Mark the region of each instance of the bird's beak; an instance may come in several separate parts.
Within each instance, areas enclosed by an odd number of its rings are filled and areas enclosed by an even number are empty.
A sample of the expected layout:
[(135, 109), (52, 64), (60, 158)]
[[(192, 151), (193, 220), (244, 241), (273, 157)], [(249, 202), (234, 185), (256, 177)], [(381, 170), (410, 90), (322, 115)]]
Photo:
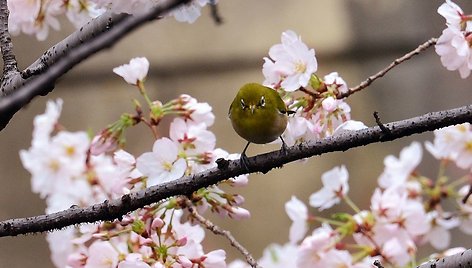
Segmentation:
[(254, 114), (255, 106), (256, 105), (250, 105), (250, 109), (252, 114)]

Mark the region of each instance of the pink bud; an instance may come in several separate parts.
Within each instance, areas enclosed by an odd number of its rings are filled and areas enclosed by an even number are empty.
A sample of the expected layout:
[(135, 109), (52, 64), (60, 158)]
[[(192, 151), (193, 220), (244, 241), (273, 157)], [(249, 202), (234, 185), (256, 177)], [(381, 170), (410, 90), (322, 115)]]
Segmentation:
[(336, 99), (335, 99), (332, 97), (328, 97), (322, 101), (322, 106), (324, 110), (328, 112), (332, 112), (337, 109), (337, 104)]
[(250, 217), (250, 212), (247, 210), (243, 208), (239, 207), (231, 207), (231, 208), (230, 214), (231, 218), (238, 220), (251, 218)]
[(244, 203), (245, 199), (242, 195), (236, 194), (233, 196), (233, 200), (235, 204), (240, 205)]
[(156, 218), (152, 221), (151, 228), (155, 229), (159, 229), (160, 228), (164, 225), (164, 221), (161, 219), (157, 217), (158, 218)]
[(176, 247), (177, 245), (178, 247), (185, 246), (187, 243), (187, 237), (184, 237), (176, 241), (175, 245), (176, 243)]
[(109, 137), (105, 137), (101, 135), (98, 135), (94, 137), (90, 146), (90, 153), (93, 155), (98, 155), (114, 151), (118, 148), (118, 145), (116, 139)]

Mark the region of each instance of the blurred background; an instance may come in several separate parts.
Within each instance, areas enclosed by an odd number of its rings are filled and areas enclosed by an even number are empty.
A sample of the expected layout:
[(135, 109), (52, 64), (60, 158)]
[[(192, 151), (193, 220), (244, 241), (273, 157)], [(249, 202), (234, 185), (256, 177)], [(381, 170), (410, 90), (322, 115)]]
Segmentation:
[[(131, 57), (144, 56), (152, 62), (146, 85), (151, 97), (165, 102), (185, 92), (211, 105), (217, 120), (211, 129), (217, 137), (217, 146), (231, 152), (241, 152), (245, 143), (231, 128), (227, 115), (229, 105), (240, 86), (248, 82), (262, 82), (262, 60), (272, 45), (280, 42), (280, 34), (289, 28), (299, 34), (308, 46), (315, 49), (319, 66), (318, 75), (323, 76), (336, 70), (353, 87), (404, 54), (432, 37), (438, 37), (445, 26), (445, 20), (435, 12), (444, 1), (374, 0), (287, 1), (222, 0), (218, 6), (225, 23), (217, 27), (210, 17), (208, 8), (202, 9), (203, 15), (193, 24), (179, 23), (172, 19), (157, 21), (140, 28), (110, 49), (95, 55), (61, 78), (53, 92), (46, 96), (34, 99), (32, 103), (16, 114), (10, 124), (0, 134), (0, 220), (43, 214), (45, 206), (43, 200), (31, 192), (29, 173), (23, 169), (18, 154), (19, 150), (30, 148), (33, 117), (43, 112), (48, 99), (64, 98), (64, 109), (60, 120), (70, 131), (89, 130), (97, 132), (118, 118), (121, 113), (133, 111), (131, 99), (139, 96), (135, 90), (112, 72), (112, 68), (128, 62)], [(400, 149), (415, 140), (432, 140), (432, 132), (387, 143), (377, 144), (312, 158), (304, 163), (292, 163), (263, 175), (252, 174), (248, 187), (228, 190), (243, 195), (246, 199), (245, 207), (251, 211), (252, 219), (240, 221), (211, 218), (223, 227), (229, 229), (244, 246), (258, 259), (269, 243), (287, 243), (290, 221), (284, 212), (284, 204), (293, 194), (306, 203), (310, 194), (320, 189), (320, 177), (322, 173), (338, 165), (346, 165), (350, 175), (350, 197), (362, 208), (368, 208), (371, 194), (383, 169), (383, 158), (390, 153), (398, 156)], [(371, 126), (376, 124), (371, 113), (378, 111), (384, 123), (399, 120), (429, 112), (471, 104), (470, 79), (461, 80), (457, 72), (451, 72), (442, 67), (434, 49), (430, 49), (395, 69), (366, 89), (350, 97), (348, 101), (352, 108), (352, 118)], [(52, 267), (49, 257), (49, 250), (43, 234), (0, 239), (0, 267)], [(75, 30), (65, 21), (60, 32), (51, 32), (48, 42), (38, 42), (32, 37), (22, 35), (14, 38), (15, 51), (21, 68), (28, 66), (48, 48)], [(153, 140), (146, 128), (138, 127), (128, 132), (128, 150), (137, 155), (150, 150)], [(242, 257), (222, 238), (207, 232), (207, 249), (228, 248), (228, 260)], [(436, 161), (426, 153), (419, 171), (426, 176), (436, 176)], [(248, 156), (277, 149), (276, 145), (250, 146)], [(462, 233), (455, 233), (452, 246), (472, 247), (470, 239), (461, 238)], [(456, 2), (467, 12), (472, 13), (472, 2), (463, 0)], [(350, 211), (343, 204), (322, 214), (326, 216), (337, 211)], [(319, 215), (318, 211), (311, 209), (311, 213)]]

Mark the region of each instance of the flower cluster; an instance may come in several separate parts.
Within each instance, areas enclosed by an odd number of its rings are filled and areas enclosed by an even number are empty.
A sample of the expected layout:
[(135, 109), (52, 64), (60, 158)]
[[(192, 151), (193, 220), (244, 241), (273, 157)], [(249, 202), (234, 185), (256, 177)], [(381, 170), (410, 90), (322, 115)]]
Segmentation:
[[(443, 252), (432, 256), (447, 256), (466, 250), (462, 248), (449, 248), (451, 244), (450, 230), (458, 228), (466, 234), (472, 235), (472, 205), (469, 173), (472, 166), (472, 152), (470, 145), (472, 141), (472, 126), (468, 123), (436, 130), (434, 142), (426, 142), (425, 147), (440, 162), (441, 168), (436, 179), (429, 178), (420, 174), (417, 168), (424, 156), (421, 143), (415, 142), (401, 151), (399, 157), (387, 156), (384, 161), (385, 167), (378, 179), (378, 187), (374, 190), (370, 202), (370, 208), (361, 210), (347, 196), (349, 189), (348, 180), (349, 174), (345, 167), (336, 167), (322, 175), (323, 188), (309, 197), (309, 205), (323, 211), (342, 201), (353, 209), (354, 213), (337, 213), (330, 219), (311, 214), (305, 204), (294, 196), (286, 203), (285, 209), (292, 222), (289, 234), (289, 242), (284, 245), (270, 245), (265, 251), (259, 263), (265, 267), (372, 267), (374, 260), (379, 260), (384, 267), (416, 267), (417, 247), (429, 243), (434, 248)], [(447, 176), (444, 171), (449, 163), (454, 163), (466, 172), (464, 176), (457, 179)], [(239, 261), (235, 261), (228, 266), (234, 268), (250, 267)], [(310, 226), (317, 221), (322, 223), (308, 234)]]
[[(9, 29), (12, 34), (18, 34), (22, 32), (29, 35), (35, 35), (38, 40), (45, 40), (49, 32), (49, 27), (59, 31), (60, 25), (58, 16), (65, 15), (72, 24), (78, 28), (82, 26), (92, 19), (102, 14), (107, 10), (117, 13), (125, 13), (132, 14), (143, 13), (160, 2), (156, 0), (60, 0), (8, 0), (8, 8), (10, 12), (9, 21)], [(201, 8), (208, 4), (209, 0), (195, 0), (169, 13), (178, 21), (192, 23), (201, 15)]]
[[(46, 112), (35, 118), (32, 145), (28, 150), (22, 150), (20, 154), (23, 165), (32, 175), (32, 189), (47, 201), (47, 213), (56, 212), (74, 206), (84, 207), (152, 186), (175, 180), (216, 166), (215, 159), (220, 158), (234, 159), (240, 157), (215, 147), (215, 136), (208, 128), (214, 123), (214, 117), (211, 106), (188, 95), (182, 95), (166, 103), (149, 100), (144, 84), (149, 64), (145, 58), (138, 58), (113, 70), (130, 84), (136, 86), (146, 102), (150, 114), (146, 116), (140, 103), (135, 99), (136, 114), (125, 114), (118, 120), (92, 139), (84, 132), (67, 132), (58, 122), (62, 107), (62, 100), (48, 102)], [(51, 249), (53, 262), (58, 267), (86, 268), (107, 267), (127, 268), (131, 267), (151, 268), (170, 267), (225, 267), (226, 253), (222, 250), (205, 252), (201, 244), (205, 234), (203, 228), (193, 216), (184, 214), (190, 203), (198, 213), (213, 212), (221, 216), (236, 219), (244, 219), (250, 216), (249, 211), (239, 206), (245, 201), (241, 195), (228, 193), (214, 186), (196, 191), (189, 198), (177, 197), (148, 206), (133, 212), (118, 220), (95, 224), (89, 224), (49, 233), (47, 238)], [(151, 150), (136, 157), (123, 150), (125, 130), (140, 123), (146, 124), (156, 138)], [(168, 136), (160, 136), (156, 129), (163, 117), (174, 116), (170, 124)], [(231, 186), (245, 186), (248, 180), (246, 174), (224, 182)]]
[[(281, 43), (271, 47), (269, 51), (269, 57), (265, 57), (262, 71), (265, 78), (263, 84), (279, 91), (290, 110), (295, 112), (294, 116), (289, 117), (287, 129), (282, 136), (285, 142), (289, 145), (304, 141), (311, 140), (333, 135), (336, 129), (350, 120), (350, 107), (341, 96), (349, 91), (346, 82), (335, 72), (328, 74), (322, 79), (315, 75), (318, 67), (314, 49), (310, 49), (295, 32), (291, 31), (282, 32)], [(365, 127), (364, 124), (354, 125), (354, 129)]]
[(437, 54), (441, 57), (442, 64), (449, 70), (458, 70), (460, 74), (461, 78), (465, 79), (470, 75), (472, 67), (472, 22), (471, 24), (472, 16), (470, 15), (466, 15), (461, 8), (450, 0), (445, 0), (447, 1), (438, 8), (438, 13), (446, 19), (447, 28), (443, 31), (441, 36), (437, 39), (436, 50)]

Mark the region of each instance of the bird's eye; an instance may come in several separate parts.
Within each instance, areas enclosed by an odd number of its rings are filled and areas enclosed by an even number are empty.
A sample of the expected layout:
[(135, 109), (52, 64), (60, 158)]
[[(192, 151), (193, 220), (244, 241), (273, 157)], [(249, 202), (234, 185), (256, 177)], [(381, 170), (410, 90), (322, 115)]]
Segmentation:
[(243, 110), (247, 108), (247, 107), (245, 103), (243, 98), (240, 99), (241, 106)]
[(265, 107), (265, 97), (263, 96), (261, 96), (261, 98), (258, 104), (259, 107)]

